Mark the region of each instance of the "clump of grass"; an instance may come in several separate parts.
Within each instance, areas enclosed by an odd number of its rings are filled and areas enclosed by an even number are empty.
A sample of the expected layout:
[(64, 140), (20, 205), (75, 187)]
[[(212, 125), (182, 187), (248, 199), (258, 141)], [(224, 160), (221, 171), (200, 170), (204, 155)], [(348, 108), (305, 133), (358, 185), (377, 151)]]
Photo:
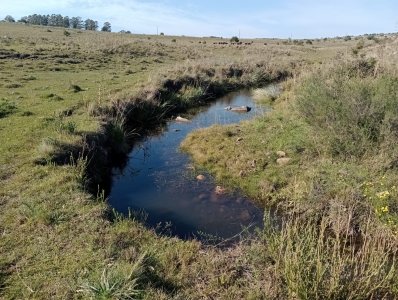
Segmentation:
[(297, 216), (289, 217), (280, 229), (276, 229), (269, 221), (265, 227), (267, 248), (271, 257), (275, 264), (275, 270), (282, 286), (286, 291), (288, 298), (309, 299), (375, 299), (394, 298), (398, 296), (394, 288), (397, 277), (395, 256), (396, 246), (386, 233), (374, 230), (374, 226), (370, 225), (375, 221), (370, 218), (356, 231), (345, 223), (350, 225), (354, 218), (354, 210), (344, 213), (347, 219), (337, 224), (325, 215), (303, 219)]
[(280, 86), (279, 86), (275, 84), (271, 84), (263, 88), (254, 89), (252, 93), (252, 97), (257, 101), (261, 102), (270, 103), (274, 102), (277, 99), (281, 92)]
[(61, 210), (49, 210), (44, 208), (37, 204), (32, 204), (24, 201), (24, 204), (22, 213), (25, 218), (30, 221), (34, 222), (38, 222), (43, 224), (47, 226), (53, 226), (61, 224), (63, 222), (67, 221), (67, 216), (65, 212)]
[(106, 267), (99, 278), (86, 284), (82, 285), (78, 292), (82, 293), (94, 299), (140, 299), (143, 293), (143, 292), (140, 288), (140, 281), (144, 273), (145, 262), (146, 254), (143, 254), (134, 264), (127, 266), (120, 266)]
[(127, 122), (126, 118), (118, 114), (115, 118), (112, 118), (106, 126), (106, 135), (109, 139), (109, 143), (111, 147), (115, 153), (123, 154), (127, 154), (130, 148), (130, 142), (131, 138), (135, 135), (134, 131), (128, 129)]
[(21, 83), (14, 82), (16, 83), (10, 83), (5, 85), (6, 88), (12, 89), (24, 87), (23, 86)]
[(27, 81), (32, 81), (37, 79), (38, 78), (32, 75), (28, 76), (26, 76), (22, 78), (22, 80)]
[(75, 122), (71, 121), (69, 121), (65, 123), (61, 122), (60, 127), (59, 125), (59, 130), (62, 131), (66, 132), (70, 134), (74, 134), (76, 131), (77, 126)]
[(57, 144), (57, 141), (51, 138), (46, 138), (42, 140), (37, 149), (40, 156), (45, 158), (49, 158), (55, 152)]
[(30, 111), (25, 111), (21, 113), (21, 116), (30, 116), (34, 115), (34, 113)]
[(50, 94), (46, 94), (44, 97), (48, 99), (51, 99), (57, 101), (64, 100), (63, 98), (58, 95), (53, 93), (48, 93)]
[(71, 84), (70, 86), (70, 90), (75, 93), (79, 92), (84, 91), (79, 85)]
[(15, 104), (7, 100), (0, 100), (0, 118), (3, 118), (12, 113), (16, 110), (16, 108)]

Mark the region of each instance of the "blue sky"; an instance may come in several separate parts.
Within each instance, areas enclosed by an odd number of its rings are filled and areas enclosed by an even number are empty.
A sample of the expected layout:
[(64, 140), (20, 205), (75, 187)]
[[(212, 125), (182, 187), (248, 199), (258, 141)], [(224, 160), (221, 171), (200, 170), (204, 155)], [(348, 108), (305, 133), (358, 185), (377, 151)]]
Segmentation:
[(100, 25), (105, 21), (111, 22), (113, 31), (129, 30), (135, 33), (155, 34), (158, 27), (160, 32), (172, 35), (217, 36), (230, 37), (240, 33), (242, 37), (253, 38), (257, 37), (302, 38), (329, 37), (347, 35), (354, 35), (366, 33), (398, 32), (398, 0), (336, 0), (332, 1), (320, 0), (263, 0), (242, 0), (238, 1), (216, 0), (187, 1), (179, 0), (67, 0), (0, 0), (0, 19), (9, 14), (15, 18), (34, 13), (46, 14), (57, 13), (70, 16), (80, 16), (84, 18), (91, 18), (99, 21)]

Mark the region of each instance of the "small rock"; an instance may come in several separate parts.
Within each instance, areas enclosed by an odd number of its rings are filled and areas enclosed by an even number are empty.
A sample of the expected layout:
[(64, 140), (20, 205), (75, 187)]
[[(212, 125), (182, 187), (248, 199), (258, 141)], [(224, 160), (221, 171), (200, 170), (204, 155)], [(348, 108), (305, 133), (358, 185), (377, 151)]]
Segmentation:
[(174, 132), (180, 132), (182, 130), (178, 129), (174, 129)]
[(253, 161), (249, 161), (249, 165), (253, 168), (256, 168), (256, 165), (257, 161), (255, 160), (251, 160)]
[(189, 122), (191, 121), (187, 119), (179, 116), (176, 117), (178, 118), (174, 119), (178, 122), (186, 122), (184, 123)]
[(277, 151), (276, 153), (279, 158), (281, 158), (286, 157), (286, 153), (283, 151)]
[(243, 139), (244, 138), (240, 137), (238, 138), (237, 138), (236, 142), (239, 142), (243, 140)]
[(195, 169), (194, 165), (190, 164), (187, 164), (186, 167), (186, 169), (190, 170), (194, 170)]
[(233, 107), (229, 110), (236, 112), (247, 112), (251, 111), (251, 107), (245, 106), (241, 106), (237, 107)]
[(225, 194), (226, 190), (226, 189), (220, 186), (216, 186), (215, 191), (216, 194), (219, 195)]
[(204, 200), (208, 199), (209, 195), (208, 195), (204, 193), (203, 193), (199, 195), (198, 198), (200, 201), (204, 201)]
[(202, 181), (206, 179), (207, 178), (203, 175), (201, 174), (197, 176), (196, 179), (200, 181)]
[(242, 169), (239, 173), (239, 177), (244, 177), (245, 175), (245, 173)]
[(286, 165), (290, 162), (291, 158), (283, 157), (282, 158), (278, 158), (276, 162), (277, 162), (278, 165), (282, 166)]

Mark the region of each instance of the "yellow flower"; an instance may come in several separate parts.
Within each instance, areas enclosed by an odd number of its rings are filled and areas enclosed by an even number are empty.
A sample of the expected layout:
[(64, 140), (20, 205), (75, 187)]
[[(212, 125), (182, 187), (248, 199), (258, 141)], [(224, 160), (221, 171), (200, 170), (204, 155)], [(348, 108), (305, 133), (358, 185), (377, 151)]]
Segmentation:
[(380, 211), (384, 213), (388, 213), (389, 211), (389, 210), (388, 206), (383, 206), (385, 207), (381, 207), (380, 210)]
[(375, 195), (378, 197), (378, 198), (383, 200), (388, 198), (390, 195), (389, 191), (382, 191), (384, 192), (380, 192)]

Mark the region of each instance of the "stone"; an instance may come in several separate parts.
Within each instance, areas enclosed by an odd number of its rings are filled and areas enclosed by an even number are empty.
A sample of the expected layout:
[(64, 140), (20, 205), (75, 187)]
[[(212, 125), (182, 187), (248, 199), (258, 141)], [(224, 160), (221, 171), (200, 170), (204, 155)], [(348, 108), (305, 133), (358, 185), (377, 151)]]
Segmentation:
[(206, 177), (204, 175), (200, 174), (196, 177), (197, 180), (202, 181), (206, 179)]
[(176, 117), (178, 118), (174, 119), (178, 122), (185, 122), (186, 123), (191, 121), (187, 119), (179, 116)]
[(285, 157), (281, 157), (283, 158), (278, 158), (276, 162), (277, 162), (278, 165), (282, 166), (286, 165), (290, 162), (291, 158)]
[(251, 107), (245, 106), (240, 106), (236, 107), (233, 107), (229, 110), (236, 112), (247, 112), (251, 111)]
[(203, 193), (199, 195), (198, 198), (200, 201), (203, 201), (208, 199), (209, 197), (210, 196), (204, 193)]
[(217, 195), (221, 195), (226, 193), (226, 189), (221, 186), (217, 186), (216, 185), (215, 192)]
[(281, 158), (286, 157), (286, 153), (283, 151), (277, 151), (276, 153), (279, 158)]
[(244, 138), (240, 137), (238, 138), (237, 138), (236, 142), (239, 142), (243, 140), (243, 139)]

